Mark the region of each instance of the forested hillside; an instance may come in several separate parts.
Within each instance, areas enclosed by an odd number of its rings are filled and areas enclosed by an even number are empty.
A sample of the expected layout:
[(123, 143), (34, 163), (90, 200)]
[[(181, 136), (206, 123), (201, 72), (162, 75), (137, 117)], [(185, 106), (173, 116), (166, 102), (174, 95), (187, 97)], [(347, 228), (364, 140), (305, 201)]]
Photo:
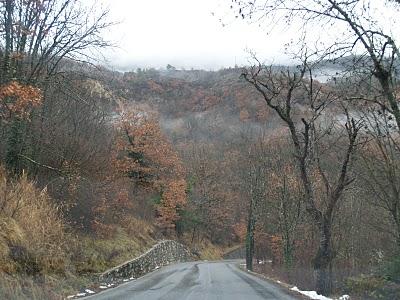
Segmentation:
[[(216, 244), (249, 243), (249, 232), (254, 238), (253, 252), (256, 258), (272, 260), (270, 264), (259, 266), (255, 268), (309, 289), (313, 288), (313, 271), (308, 267), (315, 262), (314, 250), (319, 246), (318, 228), (308, 214), (301, 177), (285, 120), (280, 119), (260, 94), (247, 83), (243, 69), (226, 69), (215, 72), (164, 70), (147, 70), (115, 75), (104, 85), (129, 99), (129, 104), (157, 114), (163, 131), (173, 142), (185, 165), (189, 184), (188, 199), (177, 229), (192, 232), (192, 241), (203, 235)], [(319, 210), (330, 206), (331, 193), (340, 189), (340, 180), (344, 180), (342, 193), (336, 201), (330, 235), (332, 240), (332, 271), (333, 289), (337, 292), (345, 290), (367, 295), (373, 292), (388, 298), (397, 293), (394, 283), (385, 283), (385, 278), (397, 281), (397, 259), (392, 260), (398, 250), (397, 207), (397, 198), (391, 198), (397, 186), (397, 155), (395, 150), (397, 143), (394, 118), (389, 110), (366, 102), (345, 104), (337, 100), (349, 91), (358, 80), (358, 74), (323, 82), (311, 81), (317, 97), (310, 103), (310, 81), (293, 89), (293, 123), (300, 126), (304, 117), (314, 117), (313, 139), (312, 160), (315, 164), (309, 174), (315, 195), (315, 205)], [(290, 87), (291, 81), (277, 67), (272, 71), (268, 67), (260, 78), (266, 81), (275, 76), (277, 84), (282, 84), (282, 98), (287, 99), (285, 87)], [(358, 93), (366, 88), (361, 84)], [(276, 103), (281, 103), (277, 94)], [(345, 167), (347, 174), (342, 178)], [(179, 89), (171, 89), (178, 84)]]
[[(224, 68), (216, 71), (186, 70), (169, 65), (164, 68), (140, 68), (127, 72), (109, 70), (93, 58), (111, 44), (101, 34), (112, 26), (107, 11), (74, 0), (26, 1), (0, 1), (0, 299), (59, 299), (91, 284), (100, 273), (141, 253), (160, 239), (175, 239), (186, 245), (198, 259), (221, 259), (223, 253), (241, 246), (246, 247), (246, 268), (305, 289), (314, 289), (325, 295), (351, 294), (354, 299), (400, 299), (400, 180), (398, 50), (392, 38), (347, 19), (340, 3), (331, 0), (331, 9), (356, 27), (356, 42), (363, 41), (366, 53), (354, 53), (351, 46), (318, 56), (305, 50), (297, 56), (298, 66), (267, 66), (254, 58), (254, 66)], [(254, 4), (233, 1), (232, 10), (237, 9), (244, 20), (255, 14)], [(325, 18), (327, 13), (323, 10), (316, 16)], [(345, 1), (347, 10), (353, 4)]]

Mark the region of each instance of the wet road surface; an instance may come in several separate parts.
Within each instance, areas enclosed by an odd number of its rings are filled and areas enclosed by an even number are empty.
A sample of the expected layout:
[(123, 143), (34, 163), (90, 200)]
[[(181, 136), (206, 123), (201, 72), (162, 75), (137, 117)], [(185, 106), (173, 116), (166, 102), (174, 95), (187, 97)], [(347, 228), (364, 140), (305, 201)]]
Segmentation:
[(229, 261), (207, 262), (194, 262), (184, 263), (168, 266), (144, 276), (134, 281), (129, 282), (85, 299), (95, 300), (116, 299), (136, 299), (153, 300), (157, 299), (166, 300), (188, 299), (193, 300), (256, 300), (267, 299), (292, 300), (299, 299), (289, 295), (280, 287), (272, 284), (240, 270), (234, 265), (238, 262)]

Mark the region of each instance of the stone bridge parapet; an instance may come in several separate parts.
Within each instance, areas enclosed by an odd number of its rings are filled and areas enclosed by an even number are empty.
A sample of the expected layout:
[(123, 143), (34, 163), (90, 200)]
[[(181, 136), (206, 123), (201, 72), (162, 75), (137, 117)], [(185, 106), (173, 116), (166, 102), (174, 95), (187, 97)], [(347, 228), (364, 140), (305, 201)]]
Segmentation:
[(184, 245), (172, 240), (164, 240), (159, 242), (146, 252), (134, 259), (126, 262), (105, 272), (100, 275), (100, 280), (109, 282), (118, 281), (122, 279), (137, 278), (163, 266), (173, 263), (190, 261), (192, 259), (192, 255), (188, 249)]

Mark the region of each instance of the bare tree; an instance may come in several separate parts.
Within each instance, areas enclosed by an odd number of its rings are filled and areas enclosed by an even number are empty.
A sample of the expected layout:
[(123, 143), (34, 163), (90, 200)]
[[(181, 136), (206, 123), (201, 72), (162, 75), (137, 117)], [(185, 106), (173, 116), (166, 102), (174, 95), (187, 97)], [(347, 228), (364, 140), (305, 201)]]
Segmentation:
[(282, 237), (283, 256), (285, 267), (289, 269), (293, 267), (294, 261), (295, 244), (296, 238), (296, 231), (297, 227), (302, 220), (303, 210), (302, 203), (304, 202), (301, 195), (303, 195), (300, 181), (298, 179), (298, 173), (293, 165), (293, 157), (290, 158), (283, 154), (285, 151), (282, 146), (279, 146), (275, 149), (277, 157), (271, 157), (272, 163), (272, 170), (270, 170), (268, 180), (268, 192), (267, 196), (270, 204), (274, 205), (277, 212), (277, 218), (278, 230)]
[[(396, 95), (397, 83), (397, 77), (400, 55), (397, 38), (394, 34), (396, 26), (396, 22), (399, 18), (399, 10), (398, 1), (346, 0), (342, 1), (332, 0), (312, 0), (300, 1), (296, 0), (248, 1), (233, 0), (236, 5), (231, 7), (244, 18), (260, 21), (268, 20), (273, 23), (285, 24), (292, 27), (300, 24), (299, 28), (304, 34), (298, 35), (299, 42), (304, 43), (304, 35), (311, 35), (312, 39), (306, 39), (307, 46), (321, 59), (330, 59), (335, 61), (346, 56), (352, 55), (353, 59), (345, 64), (347, 69), (361, 71), (376, 79), (379, 87), (374, 96), (362, 99), (376, 103), (386, 108), (394, 115), (398, 130), (400, 130), (400, 110)], [(331, 35), (329, 40), (323, 39), (327, 35)], [(335, 29), (327, 31), (327, 27)]]
[[(91, 62), (95, 51), (110, 44), (101, 37), (103, 30), (113, 24), (107, 20), (108, 10), (98, 10), (94, 7), (89, 7), (80, 0), (51, 0), (47, 1), (25, 0), (6, 0), (0, 2), (0, 85), (6, 86), (16, 81), (28, 86), (38, 86), (43, 92), (42, 107), (47, 106), (46, 102), (53, 102), (46, 90), (55, 85), (66, 87), (67, 76), (65, 72), (70, 71), (78, 66), (78, 62)], [(7, 143), (6, 157), (8, 168), (18, 173), (26, 166), (20, 155), (28, 156), (31, 161), (37, 161), (37, 157), (34, 157), (35, 147), (29, 132), (31, 125), (23, 118), (14, 118), (6, 127), (6, 137)], [(35, 109), (34, 116), (43, 123), (44, 117), (44, 110)], [(9, 97), (3, 101), (12, 103), (16, 102), (15, 97)], [(53, 76), (64, 71), (63, 77)], [(81, 102), (82, 97), (70, 97), (74, 99), (79, 98)]]
[[(332, 244), (332, 226), (334, 214), (345, 189), (354, 180), (348, 176), (352, 155), (355, 150), (357, 137), (361, 124), (353, 119), (346, 112), (347, 120), (344, 125), (346, 141), (341, 156), (341, 161), (334, 174), (321, 163), (325, 153), (321, 150), (323, 143), (323, 137), (333, 132), (332, 128), (321, 123), (321, 116), (327, 112), (327, 108), (333, 103), (334, 95), (328, 91), (324, 91), (322, 86), (314, 84), (311, 69), (306, 60), (298, 72), (274, 72), (272, 67), (266, 67), (260, 64), (244, 71), (242, 75), (263, 97), (267, 105), (275, 111), (287, 127), (290, 135), (296, 161), (304, 191), (305, 209), (319, 232), (319, 246), (314, 261), (314, 267), (317, 293), (329, 294), (331, 287), (331, 276), (330, 267), (334, 256)], [(324, 183), (325, 193), (321, 195), (316, 193), (316, 180), (320, 180)], [(294, 111), (299, 101), (307, 106), (308, 111), (302, 113)], [(308, 71), (309, 79), (304, 77)], [(296, 120), (301, 113), (301, 120)], [(314, 172), (318, 173), (318, 178), (315, 177)]]
[(244, 181), (249, 200), (247, 214), (246, 246), (246, 268), (249, 270), (253, 270), (253, 260), (255, 248), (255, 232), (257, 220), (259, 219), (261, 210), (260, 207), (265, 200), (267, 187), (267, 170), (268, 172), (267, 162), (262, 154), (264, 145), (262, 143), (260, 139), (256, 144), (250, 146), (248, 152), (248, 158)]
[(110, 45), (101, 36), (102, 31), (113, 24), (107, 21), (108, 11), (103, 9), (97, 15), (95, 7), (87, 7), (79, 0), (51, 0), (47, 1), (25, 0), (6, 0), (0, 2), (0, 30), (1, 34), (0, 45), (0, 57), (2, 73), (1, 82), (6, 82), (11, 79), (18, 79), (32, 84), (39, 79), (44, 80), (55, 73), (62, 60), (88, 61), (95, 49)]
[(400, 184), (400, 142), (398, 132), (394, 130), (394, 126), (392, 117), (387, 111), (374, 108), (369, 108), (364, 110), (364, 118), (368, 125), (367, 133), (370, 138), (361, 151), (361, 160), (363, 169), (361, 173), (365, 185), (366, 191), (372, 195), (371, 199), (373, 205), (387, 212), (391, 219), (389, 222), (395, 226), (387, 228), (385, 227), (381, 229), (392, 234), (397, 244), (397, 248), (400, 249), (400, 192), (399, 188)]

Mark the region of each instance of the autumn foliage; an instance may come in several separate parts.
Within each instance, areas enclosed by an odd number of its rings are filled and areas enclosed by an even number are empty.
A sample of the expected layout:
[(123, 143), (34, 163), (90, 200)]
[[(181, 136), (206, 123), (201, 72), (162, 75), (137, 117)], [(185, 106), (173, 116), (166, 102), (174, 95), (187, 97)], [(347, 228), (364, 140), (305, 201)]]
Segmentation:
[(116, 139), (113, 155), (113, 160), (118, 176), (124, 176), (130, 178), (137, 189), (143, 189), (158, 194), (161, 198), (156, 204), (157, 220), (158, 224), (161, 228), (168, 229), (175, 228), (175, 224), (179, 217), (179, 209), (184, 207), (186, 203), (186, 184), (184, 168), (176, 152), (161, 131), (160, 127), (155, 117), (147, 112), (130, 109), (122, 109), (117, 127), (118, 135)]
[(163, 188), (161, 201), (157, 208), (158, 218), (158, 224), (162, 227), (168, 229), (174, 229), (176, 223), (180, 218), (179, 214), (179, 210), (183, 208), (186, 204), (186, 183), (185, 179), (181, 178), (176, 180), (172, 179), (166, 181), (165, 185)]
[(31, 109), (41, 104), (42, 100), (42, 94), (41, 90), (37, 88), (32, 86), (19, 83), (15, 81), (12, 81), (0, 87), (0, 120), (5, 120), (9, 119), (13, 116), (22, 117), (26, 117), (30, 114)]

